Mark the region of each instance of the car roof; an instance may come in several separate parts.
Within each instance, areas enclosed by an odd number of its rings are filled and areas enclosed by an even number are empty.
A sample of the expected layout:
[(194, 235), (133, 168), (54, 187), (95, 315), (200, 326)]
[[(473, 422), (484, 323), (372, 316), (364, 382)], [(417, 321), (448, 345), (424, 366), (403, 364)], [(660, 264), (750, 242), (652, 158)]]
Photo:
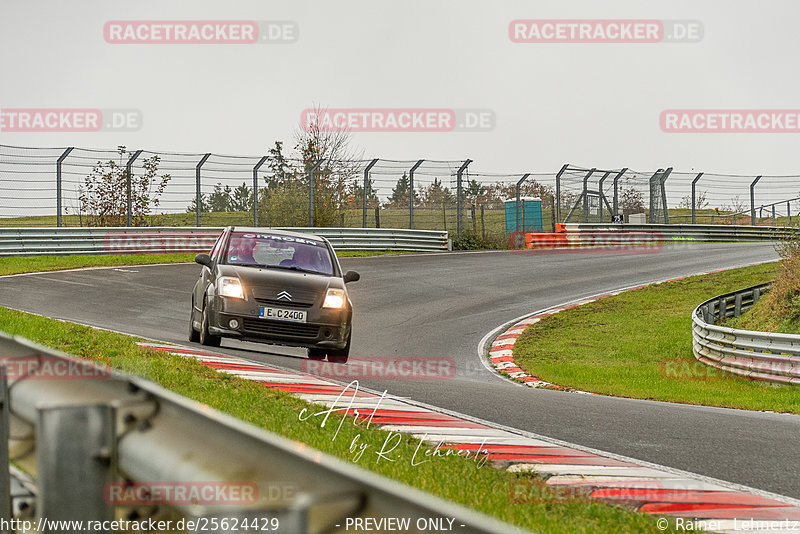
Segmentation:
[(267, 227), (252, 227), (232, 226), (230, 231), (254, 233), (268, 233), (276, 235), (317, 240), (324, 243), (324, 239), (314, 234), (308, 233), (290, 231), (286, 230)]

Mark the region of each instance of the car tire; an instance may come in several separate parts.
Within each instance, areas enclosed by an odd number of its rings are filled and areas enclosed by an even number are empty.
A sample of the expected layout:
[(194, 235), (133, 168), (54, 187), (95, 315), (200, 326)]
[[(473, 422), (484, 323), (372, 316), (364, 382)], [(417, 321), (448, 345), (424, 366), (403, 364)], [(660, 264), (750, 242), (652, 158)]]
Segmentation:
[(345, 363), (348, 361), (350, 349), (350, 336), (348, 339), (346, 346), (342, 349), (338, 349), (328, 350), (327, 357), (328, 361), (332, 363)]
[(308, 348), (308, 358), (312, 360), (317, 360), (317, 361), (325, 359), (326, 355), (326, 349), (312, 348)]
[(210, 334), (208, 329), (209, 325), (208, 308), (207, 301), (205, 301), (202, 312), (201, 330), (199, 333), (199, 341), (202, 345), (215, 347), (219, 347), (221, 343), (221, 337)]
[(189, 338), (188, 338), (190, 342), (199, 342), (200, 337), (199, 333), (195, 329), (193, 324), (194, 322), (194, 302), (192, 298), (192, 306), (190, 314), (189, 331)]

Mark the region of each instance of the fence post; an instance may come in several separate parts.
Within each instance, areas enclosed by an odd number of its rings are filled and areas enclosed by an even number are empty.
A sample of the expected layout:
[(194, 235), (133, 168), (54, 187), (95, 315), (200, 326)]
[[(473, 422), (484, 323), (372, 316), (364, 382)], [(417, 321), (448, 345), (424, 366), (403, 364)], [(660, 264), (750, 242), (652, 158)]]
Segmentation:
[[(601, 197), (606, 203), (607, 206), (607, 200), (605, 200), (605, 196), (602, 188), (604, 180), (606, 180), (611, 173), (611, 171), (607, 171), (599, 181), (598, 190), (599, 188), (599, 193)], [(601, 207), (601, 218), (600, 222), (604, 221), (603, 220), (602, 213), (602, 204)]]
[(588, 201), (588, 180), (597, 169), (592, 167), (583, 179), (583, 187), (582, 191), (583, 203), (583, 222), (588, 223), (589, 208)]
[(755, 179), (750, 185), (750, 193), (751, 215), (751, 226), (756, 226), (756, 219), (754, 201), (754, 190), (755, 186), (758, 182), (761, 179), (762, 175), (758, 175)]
[(253, 169), (253, 222), (254, 226), (258, 227), (258, 172), (260, 168), (267, 160), (269, 156), (263, 156), (256, 164)]
[(649, 213), (646, 221), (653, 225), (653, 215), (656, 209), (655, 200), (654, 189), (654, 185), (660, 174), (664, 172), (664, 169), (659, 168), (649, 179), (649, 188), (648, 192), (649, 198)]
[(380, 228), (380, 205), (379, 205), (375, 207), (375, 220), (376, 228)]
[(315, 213), (315, 197), (314, 199), (315, 192), (315, 188), (314, 173), (325, 160), (326, 159), (322, 158), (308, 171), (309, 191), (309, 227), (314, 227), (315, 225), (314, 221)]
[(560, 180), (562, 175), (565, 171), (568, 168), (569, 164), (564, 164), (556, 175), (555, 179), (556, 183), (556, 211), (557, 209), (556, 217), (558, 221), (561, 221), (561, 193)]
[(142, 150), (137, 150), (129, 159), (126, 168), (127, 178), (126, 176), (127, 208), (127, 226), (132, 227), (132, 165), (142, 152)]
[(57, 206), (57, 227), (62, 227), (62, 164), (63, 162), (75, 147), (68, 147), (57, 160), (56, 186)]
[(380, 160), (376, 158), (371, 161), (364, 170), (363, 189), (362, 224), (362, 228), (366, 228), (367, 220), (368, 197), (369, 175), (371, 168)]
[(695, 196), (696, 188), (696, 184), (703, 175), (704, 173), (700, 171), (692, 182), (691, 187), (691, 193), (692, 203), (691, 207), (692, 215), (692, 224), (696, 224), (696, 194)]
[[(530, 175), (532, 173), (528, 173), (523, 175), (521, 179), (517, 182), (516, 187), (516, 201), (515, 205), (516, 215), (516, 226), (515, 230), (519, 232), (521, 229), (521, 204), (520, 200), (521, 196), (521, 186)], [(524, 231), (524, 228), (521, 230)]]
[(669, 224), (668, 204), (666, 195), (665, 184), (673, 169), (672, 167), (668, 167), (662, 176), (660, 186), (662, 201), (662, 205), (664, 212), (664, 224)]
[(463, 193), (463, 188), (462, 181), (463, 173), (472, 161), (471, 159), (466, 159), (457, 172), (457, 236), (461, 237), (463, 229), (462, 211)]
[(211, 153), (206, 153), (198, 163), (196, 167), (196, 226), (201, 228), (201, 214), (202, 206), (201, 183), (201, 167), (207, 160), (210, 157)]
[(772, 226), (774, 227), (776, 224), (776, 211), (775, 204), (772, 204)]
[(424, 161), (422, 158), (413, 165), (409, 172), (409, 229), (414, 229), (414, 201), (415, 197), (414, 192), (414, 173), (416, 170)]
[(485, 228), (484, 211), (484, 206), (482, 203), (480, 207), (481, 227), (481, 231), (482, 239), (485, 240), (486, 236)]
[(618, 190), (618, 182), (621, 177), (627, 172), (628, 168), (623, 168), (614, 178), (613, 184), (614, 192), (613, 203), (613, 207), (614, 215), (619, 215)]
[(788, 225), (791, 225), (791, 218), (790, 201), (787, 201), (786, 203), (787, 207), (787, 211)]

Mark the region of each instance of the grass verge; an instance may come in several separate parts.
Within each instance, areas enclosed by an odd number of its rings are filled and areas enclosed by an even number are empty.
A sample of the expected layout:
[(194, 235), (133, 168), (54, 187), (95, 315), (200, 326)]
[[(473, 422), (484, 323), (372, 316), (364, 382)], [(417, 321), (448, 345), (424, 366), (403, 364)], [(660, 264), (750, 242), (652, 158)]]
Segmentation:
[(790, 253), (786, 254), (777, 273), (776, 279), (768, 293), (748, 311), (738, 317), (727, 320), (723, 324), (730, 327), (748, 330), (794, 334), (800, 334), (800, 250), (796, 241), (785, 250)]
[[(17, 274), (33, 272), (49, 271), (90, 267), (137, 265), (168, 263), (190, 263), (194, 261), (195, 253), (173, 253), (169, 254), (139, 254), (117, 255), (85, 255), (55, 256), (49, 255), (18, 257), (0, 257), (0, 275)], [(354, 257), (365, 257), (394, 254), (404, 254), (409, 252), (385, 250), (387, 251), (345, 251), (337, 252), (337, 256), (341, 258)]]
[(723, 374), (696, 361), (693, 356), (691, 342), (691, 313), (698, 304), (714, 296), (773, 280), (779, 265), (770, 263), (663, 283), (605, 298), (548, 316), (525, 331), (514, 345), (515, 361), (528, 373), (551, 383), (606, 395), (745, 409), (800, 413), (800, 388), (788, 385), (776, 385)]
[[(320, 409), (280, 391), (230, 375), (219, 373), (194, 361), (139, 347), (133, 337), (7, 309), (0, 307), (0, 322), (3, 330), (60, 350), (109, 365), (119, 370), (151, 380), (175, 392), (273, 432), (277, 433), (386, 476), (514, 524), (541, 532), (560, 533), (607, 532), (635, 533), (642, 532), (661, 532), (652, 517), (578, 497), (566, 497), (541, 490), (543, 483), (527, 476), (510, 474), (487, 465), (479, 469), (477, 461), (454, 457), (425, 457), (415, 452), (418, 442), (409, 436), (400, 435), (398, 446), (390, 452), (394, 461), (379, 461), (376, 452), (381, 450), (385, 441), (399, 439), (388, 432), (357, 425), (352, 417), (342, 425), (338, 436), (334, 437), (340, 416), (333, 416), (333, 423), (321, 428), (319, 417), (300, 422), (298, 415), (304, 407), (316, 414)], [(366, 452), (358, 458), (350, 450), (350, 445), (357, 436), (360, 444), (367, 444)], [(522, 503), (516, 502), (511, 493), (521, 481), (526, 489)], [(425, 459), (432, 460), (418, 465), (411, 464)]]

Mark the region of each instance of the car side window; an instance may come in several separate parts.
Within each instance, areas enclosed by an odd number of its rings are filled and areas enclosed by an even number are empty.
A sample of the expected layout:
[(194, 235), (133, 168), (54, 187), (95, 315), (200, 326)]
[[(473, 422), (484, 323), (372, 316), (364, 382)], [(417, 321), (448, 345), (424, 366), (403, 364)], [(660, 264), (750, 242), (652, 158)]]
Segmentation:
[(216, 261), (219, 257), (224, 242), (226, 237), (226, 232), (223, 232), (217, 240), (212, 250), (210, 255), (212, 259)]

